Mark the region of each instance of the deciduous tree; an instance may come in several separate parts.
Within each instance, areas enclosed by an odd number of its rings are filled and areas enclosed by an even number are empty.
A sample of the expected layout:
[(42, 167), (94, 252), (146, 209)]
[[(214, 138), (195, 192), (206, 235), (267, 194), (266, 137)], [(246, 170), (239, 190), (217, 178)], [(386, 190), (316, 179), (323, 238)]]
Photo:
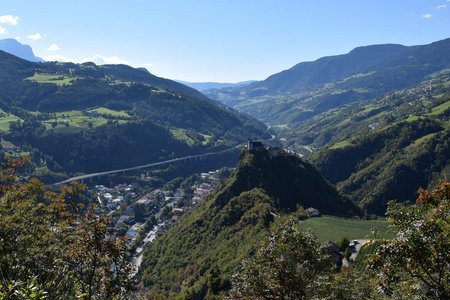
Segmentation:
[(398, 232), (394, 239), (386, 242), (380, 247), (371, 263), (372, 268), (378, 270), (380, 291), (389, 296), (402, 295), (409, 299), (417, 298), (444, 299), (450, 299), (450, 182), (442, 182), (437, 189), (430, 192), (421, 188), (415, 205), (409, 205), (394, 203), (389, 204), (388, 213), (390, 223)]
[(63, 187), (59, 192), (49, 191), (40, 181), (33, 179), (23, 183), (19, 181), (16, 175), (17, 169), (25, 165), (26, 160), (12, 161), (6, 160), (0, 175), (0, 296), (7, 299), (26, 299), (39, 296), (35, 299), (72, 299), (76, 298), (91, 299), (118, 299), (124, 297), (131, 286), (130, 272), (131, 266), (128, 261), (128, 252), (123, 239), (114, 239), (114, 233), (109, 228), (109, 218), (95, 215), (92, 207), (85, 211), (77, 202), (77, 198), (84, 187), (78, 184)]

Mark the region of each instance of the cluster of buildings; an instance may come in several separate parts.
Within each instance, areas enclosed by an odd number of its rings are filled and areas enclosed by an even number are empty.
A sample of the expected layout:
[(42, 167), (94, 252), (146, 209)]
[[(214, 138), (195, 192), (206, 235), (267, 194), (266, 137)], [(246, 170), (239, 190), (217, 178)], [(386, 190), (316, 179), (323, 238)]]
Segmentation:
[[(136, 250), (133, 256), (137, 267), (142, 260), (142, 252), (146, 244), (153, 242), (156, 237), (164, 234), (181, 216), (197, 204), (205, 200), (210, 193), (216, 188), (220, 181), (220, 170), (207, 172), (201, 173), (197, 180), (189, 186), (180, 187), (172, 191), (160, 188), (146, 191), (136, 183), (130, 184), (121, 184), (110, 187), (102, 185), (95, 185), (93, 191), (96, 198), (99, 204), (100, 211), (107, 212), (112, 219), (112, 225), (119, 236), (126, 235), (129, 239), (127, 244), (136, 246)], [(151, 214), (154, 216), (157, 223), (153, 228), (149, 228), (145, 222), (150, 219)], [(155, 179), (150, 174), (144, 173), (140, 177), (141, 180), (149, 181)]]
[(156, 189), (147, 193), (136, 201), (135, 204), (142, 205), (146, 208), (152, 211), (159, 208), (165, 204), (178, 201), (180, 198), (179, 191), (175, 192), (160, 189)]
[(204, 200), (207, 196), (215, 187), (210, 183), (202, 182), (204, 183), (197, 184), (192, 186), (191, 188), (193, 191), (193, 196), (191, 200), (192, 205), (194, 205)]
[(133, 185), (120, 184), (110, 188), (106, 187), (103, 185), (95, 185), (94, 189), (95, 191), (97, 200), (101, 206), (105, 206), (110, 210), (116, 210), (120, 205), (126, 201), (129, 201), (134, 198), (137, 194), (132, 190), (134, 190)]
[(219, 180), (219, 175), (218, 177), (219, 171), (220, 170), (216, 170), (214, 171), (210, 171), (206, 173), (201, 173), (200, 175), (202, 180), (210, 181), (215, 182)]

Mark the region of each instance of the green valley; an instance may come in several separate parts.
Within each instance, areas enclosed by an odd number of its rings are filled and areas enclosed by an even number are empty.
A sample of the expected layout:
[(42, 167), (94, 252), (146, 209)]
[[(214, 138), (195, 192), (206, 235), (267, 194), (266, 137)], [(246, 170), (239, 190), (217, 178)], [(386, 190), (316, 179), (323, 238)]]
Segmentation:
[(0, 107), (3, 111), (0, 117), (0, 128), (3, 139), (28, 152), (36, 154), (33, 162), (37, 168), (43, 163), (38, 157), (44, 157), (50, 172), (63, 172), (69, 175), (78, 172), (90, 172), (132, 166), (175, 157), (201, 153), (213, 149), (224, 149), (233, 147), (251, 137), (270, 138), (263, 124), (247, 116), (215, 103), (198, 92), (181, 84), (157, 77), (144, 70), (136, 69), (123, 65), (112, 65), (98, 66), (92, 63), (77, 64), (69, 63), (32, 63), (0, 51)]
[(0, 300), (342, 300), (450, 300), (450, 0), (368, 1), (176, 1), (21, 1), (1, 0), (0, 25)]
[(377, 45), (357, 48), (344, 55), (325, 57), (312, 62), (301, 63), (289, 69), (273, 75), (264, 80), (244, 86), (209, 90), (204, 94), (254, 116), (270, 125), (285, 147), (306, 156), (328, 180), (337, 186), (338, 190), (347, 195), (367, 213), (383, 215), (389, 200), (412, 201), (416, 196), (417, 186), (429, 187), (450, 176), (449, 136), (450, 60), (448, 49), (450, 38), (430, 44), (411, 47), (396, 45)]

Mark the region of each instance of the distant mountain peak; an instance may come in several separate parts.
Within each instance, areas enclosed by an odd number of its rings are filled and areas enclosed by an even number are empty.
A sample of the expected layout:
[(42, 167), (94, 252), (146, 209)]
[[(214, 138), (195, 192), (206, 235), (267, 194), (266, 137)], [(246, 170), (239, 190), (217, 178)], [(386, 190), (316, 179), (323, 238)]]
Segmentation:
[(235, 83), (212, 82), (190, 82), (179, 80), (175, 80), (175, 81), (195, 89), (199, 91), (204, 91), (214, 89), (218, 89), (232, 87), (238, 87), (250, 84), (251, 83), (255, 82), (255, 80), (244, 81)]
[(14, 39), (2, 39), (4, 40), (0, 40), (0, 50), (1, 50), (8, 53), (23, 59), (34, 62), (43, 62), (45, 61), (41, 58), (35, 56), (32, 49), (29, 45), (22, 44), (16, 40)]

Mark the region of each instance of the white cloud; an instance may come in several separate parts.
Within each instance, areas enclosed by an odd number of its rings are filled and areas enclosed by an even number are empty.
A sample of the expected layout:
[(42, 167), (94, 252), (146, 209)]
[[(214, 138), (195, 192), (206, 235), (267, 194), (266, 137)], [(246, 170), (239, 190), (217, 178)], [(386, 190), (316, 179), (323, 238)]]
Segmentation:
[(39, 33), (34, 33), (36, 34), (31, 34), (27, 36), (27, 38), (35, 41), (39, 40), (43, 38), (41, 34)]
[(143, 65), (146, 67), (152, 67), (153, 65), (153, 63), (147, 63)]
[(443, 5), (439, 5), (434, 8), (437, 9), (440, 10), (438, 9), (443, 9), (447, 7), (447, 4), (441, 4)]
[(56, 44), (52, 44), (48, 47), (47, 51), (56, 51), (60, 50), (60, 47)]
[(101, 55), (94, 55), (93, 57), (87, 58), (82, 60), (82, 62), (93, 62), (100, 65), (105, 64), (124, 64), (128, 65), (131, 64), (127, 61), (115, 56), (106, 57)]
[(6, 34), (7, 32), (8, 31), (4, 28), (0, 26), (0, 34)]
[(22, 39), (21, 36), (17, 36), (15, 39), (18, 41)]
[(431, 18), (432, 16), (432, 14), (426, 13), (428, 14), (424, 14), (420, 17), (427, 19)]
[(4, 24), (8, 24), (13, 26), (17, 25), (18, 21), (19, 21), (19, 17), (10, 15), (2, 15), (4, 16), (0, 16), (0, 23)]

